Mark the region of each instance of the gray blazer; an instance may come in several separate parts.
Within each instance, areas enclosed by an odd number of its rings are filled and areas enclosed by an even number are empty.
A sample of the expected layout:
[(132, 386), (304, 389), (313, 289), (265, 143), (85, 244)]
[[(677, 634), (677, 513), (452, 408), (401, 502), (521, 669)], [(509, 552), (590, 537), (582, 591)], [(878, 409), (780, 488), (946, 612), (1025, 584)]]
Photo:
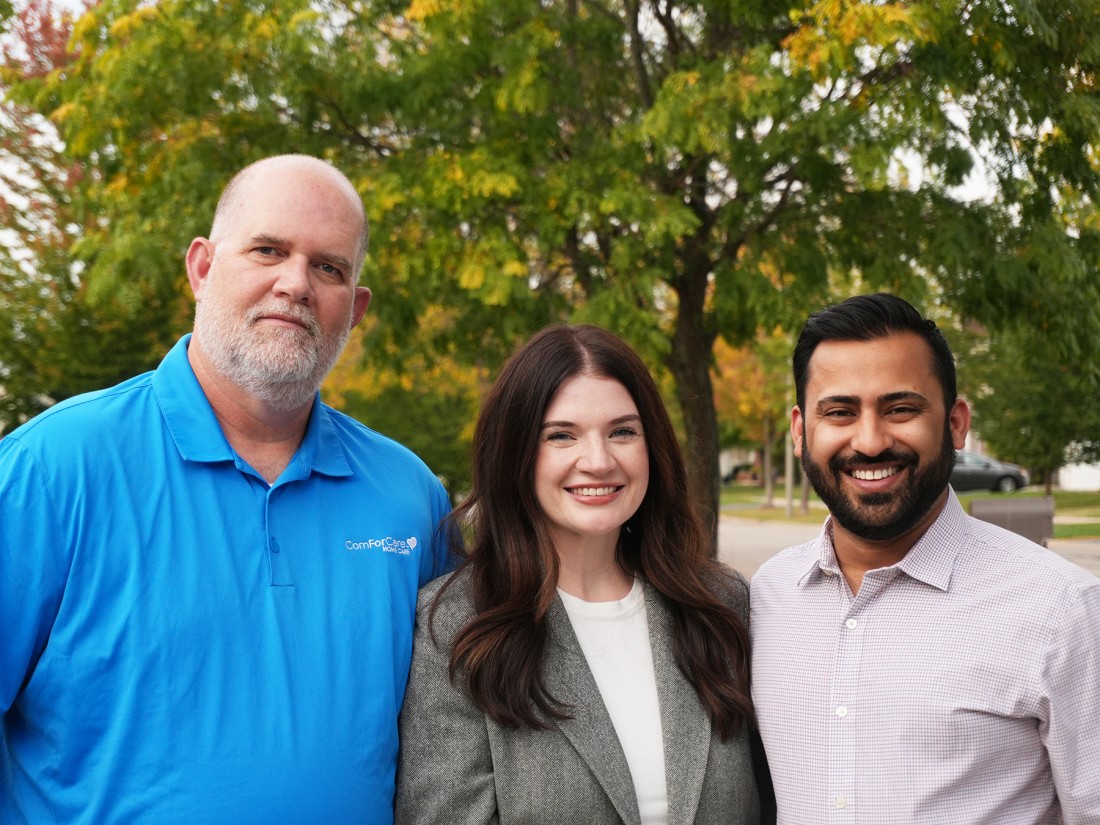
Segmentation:
[[(400, 721), (401, 744), (396, 797), (396, 825), (429, 824), (569, 825), (640, 824), (636, 794), (626, 759), (603, 701), (560, 599), (555, 600), (548, 615), (549, 635), (545, 653), (544, 678), (551, 695), (571, 706), (572, 719), (554, 721), (550, 731), (505, 728), (488, 719), (470, 700), (464, 688), (452, 685), (448, 677), (448, 658), (453, 639), (472, 613), (465, 576), (448, 589), (435, 616), (436, 646), (426, 625), (431, 601), (444, 580), (431, 582), (420, 594), (411, 673)], [(712, 733), (709, 716), (675, 663), (671, 648), (671, 617), (661, 596), (647, 584), (645, 598), (662, 721), (670, 825), (756, 825), (760, 820), (760, 804), (750, 752), (748, 725), (726, 743)], [(722, 595), (747, 620), (747, 586), (741, 579)]]

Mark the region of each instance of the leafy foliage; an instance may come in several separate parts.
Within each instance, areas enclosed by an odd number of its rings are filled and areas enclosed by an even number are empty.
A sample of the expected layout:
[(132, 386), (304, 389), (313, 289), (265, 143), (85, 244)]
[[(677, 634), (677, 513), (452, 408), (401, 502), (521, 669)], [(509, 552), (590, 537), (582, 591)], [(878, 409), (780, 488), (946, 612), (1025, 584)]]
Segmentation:
[[(189, 312), (175, 288), (157, 289), (155, 284), (138, 279), (131, 288), (141, 312), (136, 316), (113, 297), (93, 305), (84, 300), (87, 284), (71, 251), (84, 234), (77, 210), (85, 171), (63, 154), (54, 127), (32, 108), (9, 99), (0, 111), (0, 214), (3, 228), (0, 254), (0, 435), (58, 400), (125, 379), (154, 365), (169, 342), (166, 332)], [(49, 3), (21, 10), (9, 23), (11, 29), (2, 58), (8, 75), (18, 71), (26, 83), (41, 78), (68, 64), (69, 19), (54, 19)]]
[[(889, 289), (996, 330), (1024, 328), (1043, 333), (1061, 359), (1094, 357), (1100, 338), (1095, 202), (1098, 180), (1093, 151), (1100, 129), (1100, 22), (1092, 0), (913, 0), (903, 3), (844, 0), (375, 0), (240, 0), (102, 0), (80, 19), (70, 43), (72, 62), (40, 76), (7, 78), (10, 99), (52, 118), (85, 178), (73, 214), (83, 231), (75, 249), (92, 298), (135, 308), (178, 277), (180, 255), (190, 237), (203, 232), (220, 186), (242, 163), (273, 152), (300, 151), (326, 157), (348, 173), (364, 193), (375, 238), (365, 277), (376, 293), (370, 359), (400, 373), (403, 364), (454, 362), (496, 366), (517, 339), (556, 319), (596, 321), (621, 333), (674, 376), (696, 500), (716, 511), (718, 431), (711, 374), (715, 341), (749, 344), (761, 329), (795, 329), (807, 313), (849, 289)], [(977, 176), (986, 181), (983, 198), (967, 197), (962, 188)]]
[(367, 330), (357, 329), (351, 336), (347, 349), (326, 381), (322, 393), (326, 401), (386, 435), (399, 435), (402, 443), (422, 458), (439, 477), (455, 501), (469, 490), (472, 482), (469, 451), (481, 396), (486, 386), (486, 369), (461, 367), (452, 359), (442, 360), (430, 367), (423, 358), (398, 372), (371, 361), (364, 353), (364, 340), (370, 337), (370, 327), (378, 322), (372, 319), (366, 322)]
[(1053, 471), (1068, 461), (1091, 462), (1100, 460), (1100, 410), (1096, 403), (1100, 388), (1100, 366), (1093, 360), (1083, 362), (1062, 358), (1047, 338), (1026, 331), (980, 337), (966, 356), (960, 359), (960, 374), (972, 404), (974, 429), (996, 455), (1029, 467), (1045, 480), (1049, 491)]

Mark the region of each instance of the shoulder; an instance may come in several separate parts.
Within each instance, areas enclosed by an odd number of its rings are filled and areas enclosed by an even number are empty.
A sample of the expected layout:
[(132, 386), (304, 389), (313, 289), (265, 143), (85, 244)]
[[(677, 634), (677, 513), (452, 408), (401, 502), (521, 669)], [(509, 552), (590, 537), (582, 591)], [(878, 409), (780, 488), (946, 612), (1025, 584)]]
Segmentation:
[(55, 447), (68, 449), (81, 442), (96, 443), (105, 427), (113, 430), (130, 415), (136, 414), (141, 404), (150, 394), (152, 373), (146, 373), (111, 387), (71, 397), (49, 408), (8, 434), (3, 440), (10, 443), (20, 443), (30, 449)]
[(749, 596), (749, 585), (747, 580), (740, 572), (721, 563), (716, 563), (705, 571), (702, 577), (704, 583), (717, 600), (727, 607), (735, 610), (738, 614), (743, 616), (747, 615)]
[(406, 447), (395, 440), (372, 429), (353, 417), (322, 402), (321, 408), (342, 438), (365, 448), (413, 463), (422, 463), (418, 456)]
[(346, 445), (353, 456), (361, 456), (363, 461), (369, 463), (373, 472), (381, 471), (389, 467), (402, 474), (415, 473), (426, 479), (439, 481), (424, 461), (411, 450), (395, 440), (372, 429), (356, 419), (322, 402), (321, 408), (341, 440)]
[(418, 632), (430, 635), (440, 649), (449, 650), (456, 636), (474, 614), (472, 590), (468, 576), (461, 570), (435, 579), (423, 587), (418, 593), (417, 616)]
[(1006, 529), (966, 515), (967, 544), (959, 558), (959, 573), (967, 573), (991, 582), (1007, 577), (1016, 582), (1024, 593), (1046, 601), (1059, 594), (1071, 598), (1085, 591), (1093, 591), (1100, 586), (1099, 578), (1055, 552)]
[(754, 592), (759, 586), (786, 581), (797, 581), (821, 558), (822, 552), (821, 538), (819, 537), (802, 544), (787, 547), (769, 558), (760, 566), (752, 579), (751, 588)]
[(20, 469), (34, 464), (50, 483), (67, 483), (79, 487), (103, 472), (126, 440), (155, 426), (157, 407), (150, 388), (149, 373), (110, 388), (72, 397), (55, 405), (6, 435), (0, 442), (0, 473), (25, 472)]

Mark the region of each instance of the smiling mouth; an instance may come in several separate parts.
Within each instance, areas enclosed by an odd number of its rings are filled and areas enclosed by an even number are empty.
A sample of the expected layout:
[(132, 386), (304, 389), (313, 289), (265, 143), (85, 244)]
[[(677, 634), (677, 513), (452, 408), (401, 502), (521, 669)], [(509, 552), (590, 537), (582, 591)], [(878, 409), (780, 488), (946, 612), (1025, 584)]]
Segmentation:
[(572, 494), (588, 497), (592, 497), (609, 495), (623, 488), (620, 486), (603, 486), (601, 487), (591, 487), (567, 488)]
[(273, 315), (262, 315), (260, 320), (266, 320), (277, 321), (296, 325), (304, 329), (308, 329), (307, 324), (299, 318), (281, 315)]
[(850, 470), (850, 475), (857, 480), (864, 480), (868, 481), (884, 479), (894, 475), (900, 471), (900, 467), (895, 466), (893, 467), (884, 468), (869, 470), (871, 469), (854, 469)]

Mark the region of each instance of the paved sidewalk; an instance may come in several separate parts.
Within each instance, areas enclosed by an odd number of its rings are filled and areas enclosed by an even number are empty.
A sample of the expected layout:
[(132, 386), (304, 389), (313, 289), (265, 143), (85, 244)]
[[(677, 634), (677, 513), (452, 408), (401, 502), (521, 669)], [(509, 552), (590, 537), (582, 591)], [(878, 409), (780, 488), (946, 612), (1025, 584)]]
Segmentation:
[[(767, 558), (786, 547), (810, 540), (820, 532), (821, 524), (806, 524), (794, 522), (757, 520), (723, 514), (719, 521), (719, 559), (750, 578)], [(1072, 539), (1051, 539), (1048, 543), (1049, 548), (1100, 577), (1100, 540)]]

